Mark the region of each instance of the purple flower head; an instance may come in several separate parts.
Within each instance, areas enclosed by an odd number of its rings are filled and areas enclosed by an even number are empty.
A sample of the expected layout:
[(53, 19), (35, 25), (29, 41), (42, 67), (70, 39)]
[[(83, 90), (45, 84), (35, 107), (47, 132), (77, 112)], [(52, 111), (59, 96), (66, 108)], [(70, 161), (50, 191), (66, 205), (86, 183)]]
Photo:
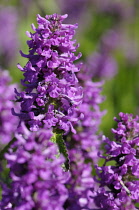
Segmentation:
[(115, 76), (117, 72), (117, 63), (112, 54), (118, 45), (120, 41), (120, 34), (115, 30), (108, 30), (101, 38), (98, 51), (94, 52), (87, 58), (86, 63), (82, 69), (82, 70), (81, 74), (80, 72), (78, 73), (80, 78), (83, 80), (84, 78), (84, 76), (87, 80), (91, 78), (104, 79), (109, 79)]
[(6, 7), (0, 6), (0, 26), (1, 30), (0, 37), (0, 55), (1, 61), (0, 65), (6, 67), (9, 65), (14, 58), (16, 54), (16, 52), (18, 45), (18, 40), (16, 30), (17, 32), (17, 22), (18, 18), (17, 17), (17, 13), (15, 9), (11, 7)]
[[(96, 166), (97, 173), (99, 178), (100, 191), (103, 187), (106, 194), (103, 198), (99, 200), (99, 190), (97, 193), (96, 197), (94, 197), (94, 202), (100, 201), (99, 207), (104, 207), (105, 203), (107, 202), (110, 209), (110, 205), (116, 205), (115, 209), (123, 209), (125, 210), (130, 208), (136, 209), (134, 207), (135, 203), (139, 202), (139, 158), (138, 160), (139, 152), (139, 139), (138, 135), (139, 131), (139, 118), (137, 115), (135, 118), (130, 114), (119, 113), (120, 119), (114, 118), (118, 125), (117, 129), (112, 129), (113, 134), (114, 133), (116, 141), (111, 141), (106, 138), (104, 140), (106, 144), (106, 151), (105, 162), (103, 166), (101, 167)], [(109, 164), (109, 161), (114, 161), (113, 165)], [(112, 199), (111, 200), (109, 194), (110, 194)]]
[(10, 189), (6, 188), (3, 189), (3, 197), (1, 203), (1, 209), (7, 209), (7, 206), (11, 206), (10, 210), (11, 209), (19, 210), (24, 209), (28, 210), (33, 209), (40, 209), (44, 210), (47, 209), (51, 210), (54, 209), (61, 210), (63, 209), (63, 205), (68, 196), (67, 191), (64, 184), (69, 177), (69, 172), (65, 172), (62, 167), (64, 160), (63, 156), (58, 155), (58, 149), (56, 145), (50, 141), (52, 135), (52, 131), (47, 129), (41, 129), (36, 132), (31, 132), (27, 129), (23, 123), (20, 128), (20, 133), (16, 134), (17, 141), (15, 143), (9, 151), (5, 156), (8, 162), (8, 166), (10, 169), (10, 176), (12, 180), (10, 187)]
[(30, 130), (35, 131), (44, 126), (44, 123), (47, 128), (53, 127), (53, 126), (61, 129), (67, 132), (71, 130), (75, 132), (72, 128), (72, 117), (76, 108), (81, 102), (82, 96), (82, 92), (81, 87), (77, 86), (78, 81), (75, 74), (77, 72), (80, 70), (80, 65), (75, 65), (74, 61), (80, 58), (81, 54), (76, 56), (75, 54), (78, 45), (74, 45), (76, 41), (72, 39), (75, 33), (75, 29), (77, 28), (77, 25), (63, 24), (62, 22), (68, 15), (62, 15), (55, 14), (53, 15), (46, 15), (44, 18), (39, 15), (37, 16), (38, 28), (32, 25), (32, 29), (36, 32), (32, 33), (26, 32), (30, 39), (27, 43), (29, 47), (29, 53), (30, 54), (26, 55), (21, 52), (21, 56), (28, 58), (28, 63), (22, 68), (19, 64), (18, 66), (21, 71), (23, 71), (24, 78), (22, 81), (22, 85), (26, 88), (25, 91), (18, 93), (17, 89), (16, 92), (17, 101), (20, 101), (21, 107), (20, 113), (13, 113), (19, 116), (20, 120), (25, 122), (27, 126)]
[(121, 112), (120, 114), (119, 112), (120, 119), (114, 118), (114, 119), (118, 124), (118, 128), (116, 129), (112, 129), (112, 131), (115, 135), (115, 137), (116, 141), (121, 142), (122, 138), (123, 139), (123, 141), (125, 136), (126, 140), (131, 140), (136, 137), (138, 136), (139, 130), (139, 118), (137, 115), (134, 119), (132, 114), (126, 114)]
[[(93, 195), (90, 197), (95, 197), (94, 202), (95, 200), (95, 205), (92, 207), (96, 207), (92, 209), (95, 210), (137, 210), (137, 209), (133, 203), (132, 202), (130, 198), (131, 197), (126, 196), (124, 201), (123, 203), (114, 197), (113, 193), (111, 193), (107, 188), (107, 190), (104, 188), (99, 188), (97, 192), (93, 192)], [(124, 198), (124, 195), (123, 196)]]
[(111, 30), (106, 31), (106, 34), (105, 32), (101, 39), (101, 47), (103, 52), (107, 53), (111, 53), (112, 51), (113, 50), (118, 46), (121, 44), (120, 34), (116, 29), (114, 30), (111, 29)]
[(8, 71), (0, 69), (0, 142), (1, 144), (5, 144), (9, 142), (13, 137), (13, 134), (17, 127), (18, 123), (19, 120), (14, 116), (13, 116), (11, 112), (11, 108), (15, 107), (16, 110), (17, 106), (14, 105), (13, 99), (14, 101), (14, 88), (18, 85), (13, 84), (9, 84), (11, 80), (10, 75), (9, 77)]
[(91, 72), (90, 71), (89, 76), (90, 74), (93, 76), (91, 77), (102, 78), (106, 78), (106, 79), (114, 77), (117, 72), (117, 64), (115, 60), (107, 51), (107, 47), (106, 45), (104, 50), (104, 45), (103, 47), (102, 45), (103, 49), (100, 50), (100, 52), (96, 52), (91, 55), (88, 59), (86, 68), (91, 69)]
[[(94, 82), (90, 80), (85, 81), (80, 79), (80, 83), (81, 81), (84, 88), (83, 91), (83, 100), (82, 104), (79, 106), (79, 110), (77, 110), (77, 115), (79, 120), (76, 122), (75, 120), (74, 127), (77, 132), (76, 134), (72, 134), (71, 141), (71, 146), (73, 141), (75, 142), (75, 145), (77, 144), (77, 148), (81, 147), (83, 154), (84, 158), (94, 160), (92, 161), (96, 163), (98, 159), (97, 153), (101, 142), (100, 139), (98, 132), (102, 117), (105, 113), (105, 111), (101, 111), (99, 105), (103, 102), (104, 98), (100, 95), (102, 88), (102, 82)], [(72, 149), (77, 149), (76, 148), (76, 145), (75, 147), (75, 148), (72, 147)], [(78, 78), (81, 78), (81, 74), (79, 75), (80, 77)], [(86, 75), (82, 74), (82, 76), (84, 75), (84, 78)]]

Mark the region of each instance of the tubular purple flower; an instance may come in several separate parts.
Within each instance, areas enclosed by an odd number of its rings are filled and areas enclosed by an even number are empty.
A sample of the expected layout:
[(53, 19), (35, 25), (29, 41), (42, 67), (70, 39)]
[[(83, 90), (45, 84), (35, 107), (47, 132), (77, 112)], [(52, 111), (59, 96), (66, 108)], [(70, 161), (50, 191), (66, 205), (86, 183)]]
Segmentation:
[(31, 33), (27, 32), (27, 35), (32, 39), (27, 42), (29, 49), (29, 53), (30, 54), (26, 55), (21, 52), (21, 56), (28, 58), (28, 62), (23, 69), (19, 64), (18, 67), (23, 72), (24, 78), (22, 81), (22, 85), (25, 87), (25, 91), (19, 93), (16, 90), (16, 100), (20, 101), (21, 107), (20, 113), (13, 113), (19, 116), (20, 120), (25, 122), (28, 128), (33, 131), (37, 131), (37, 130), (45, 125), (49, 128), (54, 126), (65, 131), (66, 132), (70, 130), (75, 131), (72, 126), (72, 117), (76, 108), (81, 102), (82, 96), (82, 92), (81, 87), (77, 86), (78, 81), (75, 74), (77, 72), (80, 70), (80, 65), (75, 65), (74, 61), (80, 58), (81, 54), (75, 56), (74, 54), (78, 46), (79, 45), (74, 45), (76, 41), (72, 39), (75, 33), (75, 29), (77, 28), (77, 25), (63, 24), (62, 21), (68, 16), (63, 14), (63, 16), (56, 14), (53, 15), (46, 15), (44, 18), (39, 15), (37, 16), (38, 28), (36, 28), (33, 24), (32, 27), (35, 33)]

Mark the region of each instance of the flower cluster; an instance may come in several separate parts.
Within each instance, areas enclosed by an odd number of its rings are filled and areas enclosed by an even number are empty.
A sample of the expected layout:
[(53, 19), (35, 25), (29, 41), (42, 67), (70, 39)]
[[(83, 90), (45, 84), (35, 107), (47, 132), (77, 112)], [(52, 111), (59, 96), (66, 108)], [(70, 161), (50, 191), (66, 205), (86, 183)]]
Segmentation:
[(72, 121), (78, 120), (72, 117), (77, 106), (81, 103), (82, 95), (82, 88), (77, 85), (78, 81), (76, 77), (75, 73), (79, 71), (81, 65), (75, 65), (74, 62), (76, 59), (80, 58), (81, 54), (75, 56), (74, 53), (79, 45), (74, 46), (76, 41), (72, 39), (76, 29), (77, 25), (62, 24), (62, 21), (68, 16), (66, 15), (60, 16), (56, 14), (52, 15), (48, 15), (44, 18), (39, 15), (37, 17), (38, 25), (37, 29), (33, 24), (32, 27), (35, 33), (31, 33), (27, 32), (27, 35), (32, 39), (27, 42), (29, 47), (29, 53), (30, 54), (26, 55), (21, 52), (21, 56), (28, 58), (28, 62), (23, 69), (19, 64), (18, 66), (20, 70), (24, 72), (24, 78), (21, 84), (27, 89), (20, 93), (16, 90), (17, 101), (20, 101), (21, 105), (21, 109), (20, 113), (13, 113), (19, 116), (20, 120), (25, 122), (27, 127), (31, 129), (29, 130), (35, 131), (44, 126), (44, 123), (47, 128), (56, 127), (65, 131), (66, 132), (70, 130), (75, 131), (72, 126)]
[(100, 148), (101, 141), (100, 134), (98, 134), (98, 130), (101, 120), (101, 119), (105, 112), (100, 111), (99, 104), (103, 101), (103, 97), (100, 94), (102, 86), (102, 82), (92, 82), (89, 76), (88, 69), (84, 68), (86, 69), (82, 69), (82, 72), (78, 73), (77, 76), (79, 79), (80, 84), (82, 84), (83, 88), (83, 99), (82, 104), (80, 104), (79, 108), (76, 113), (79, 120), (73, 124), (76, 130), (76, 134), (71, 133), (65, 136), (65, 140), (68, 149), (70, 162), (70, 168), (71, 176), (67, 183), (69, 191), (69, 196), (65, 204), (66, 208), (69, 210), (75, 209), (79, 209), (87, 207), (89, 203), (89, 192), (91, 187), (94, 187), (94, 181), (92, 175), (92, 165), (98, 161), (98, 157), (97, 154)]
[(62, 165), (64, 161), (63, 156), (58, 156), (58, 149), (56, 145), (50, 141), (52, 135), (52, 131), (47, 129), (41, 129), (36, 132), (30, 132), (23, 123), (20, 129), (20, 133), (16, 134), (15, 136), (17, 140), (12, 147), (9, 152), (5, 156), (8, 162), (8, 166), (10, 169), (10, 177), (12, 181), (9, 188), (8, 187), (3, 189), (3, 197), (1, 203), (1, 209), (12, 209), (19, 210), (24, 209), (28, 210), (35, 209), (40, 209), (44, 210), (46, 209), (51, 210), (55, 209), (58, 210), (62, 210), (63, 203), (64, 203), (68, 196), (68, 192), (64, 185), (69, 176), (68, 172), (66, 172), (62, 169)]
[[(88, 71), (89, 70), (88, 68), (84, 68), (81, 73), (78, 74), (78, 76), (80, 83), (83, 87), (83, 99), (82, 104), (80, 104), (79, 108), (76, 113), (78, 117), (78, 121), (74, 123), (74, 127), (75, 127), (77, 132), (76, 134), (72, 134), (72, 138), (71, 138), (75, 143), (76, 141), (75, 145), (74, 145), (77, 150), (76, 145), (77, 143), (77, 147), (81, 147), (83, 154), (83, 155), (85, 159), (89, 159), (95, 163), (96, 163), (98, 158), (97, 155), (98, 150), (101, 142), (100, 143), (100, 138), (98, 134), (99, 126), (101, 122), (102, 117), (105, 113), (105, 111), (101, 111), (100, 109), (100, 105), (103, 101), (105, 99), (101, 95), (102, 88), (103, 82), (93, 82), (90, 78)], [(73, 149), (73, 147), (72, 147), (68, 149)], [(71, 143), (70, 147), (73, 144)]]
[(9, 77), (8, 71), (0, 69), (0, 144), (5, 144), (9, 142), (12, 138), (15, 130), (16, 130), (18, 124), (18, 120), (16, 117), (12, 115), (11, 110), (12, 107), (15, 107), (13, 100), (14, 100), (14, 88), (17, 86), (14, 84), (9, 84), (11, 80), (10, 75)]
[[(112, 131), (115, 135), (115, 141), (111, 141), (105, 137), (106, 149), (105, 164), (101, 167), (96, 167), (97, 172), (99, 179), (100, 187), (98, 191), (94, 193), (94, 200), (97, 206), (102, 209), (119, 210), (123, 210), (136, 209), (135, 205), (139, 200), (139, 158), (138, 160), (139, 154), (139, 135), (138, 137), (139, 129), (139, 117), (134, 117), (130, 114), (119, 113), (120, 119), (114, 118), (118, 123), (118, 129), (112, 129)], [(112, 164), (108, 161), (113, 161), (113, 164)]]

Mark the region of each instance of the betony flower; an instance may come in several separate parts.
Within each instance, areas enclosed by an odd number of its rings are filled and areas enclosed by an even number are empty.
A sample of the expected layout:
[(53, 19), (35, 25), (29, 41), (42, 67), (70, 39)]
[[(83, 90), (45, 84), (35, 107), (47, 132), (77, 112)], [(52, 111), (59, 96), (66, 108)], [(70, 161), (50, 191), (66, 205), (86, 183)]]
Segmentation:
[(102, 86), (103, 82), (93, 82), (89, 76), (88, 69), (82, 69), (82, 71), (77, 75), (79, 82), (83, 87), (83, 99), (82, 104), (80, 104), (76, 114), (75, 118), (78, 117), (78, 121), (75, 121), (73, 125), (76, 131), (76, 134), (72, 133), (71, 132), (64, 136), (65, 141), (68, 149), (70, 164), (70, 168), (71, 176), (67, 183), (69, 193), (69, 197), (65, 203), (64, 207), (69, 210), (78, 209), (85, 209), (89, 207), (91, 201), (90, 198), (90, 188), (94, 188), (94, 182), (92, 174), (92, 164), (97, 163), (98, 159), (97, 154), (100, 148), (101, 142), (101, 135), (99, 132), (99, 126), (101, 122), (102, 117), (106, 111), (101, 111), (99, 105), (105, 99), (101, 95)]
[(41, 129), (36, 132), (31, 132), (27, 129), (23, 123), (20, 127), (20, 131), (15, 136), (17, 140), (14, 144), (10, 149), (8, 153), (5, 154), (8, 164), (8, 168), (10, 168), (10, 176), (11, 180), (10, 187), (3, 187), (2, 197), (1, 204), (0, 202), (1, 209), (10, 209), (19, 210), (24, 209), (28, 210), (35, 209), (39, 209), (46, 210), (44, 209), (52, 210), (54, 209), (59, 210), (63, 210), (63, 205), (68, 196), (68, 192), (64, 184), (69, 177), (69, 172), (65, 172), (62, 166), (64, 162), (64, 157), (58, 154), (58, 149), (57, 145), (51, 142), (50, 139), (52, 135), (52, 131), (47, 129)]
[[(105, 161), (104, 165), (100, 167), (96, 165), (96, 170), (99, 178), (98, 182), (100, 183), (100, 187), (94, 196), (94, 201), (98, 207), (109, 209), (117, 209), (121, 210), (136, 209), (135, 204), (139, 202), (139, 179), (138, 181), (139, 175), (139, 147), (138, 149), (139, 143), (139, 135), (138, 137), (139, 129), (139, 118), (137, 115), (134, 119), (132, 114), (119, 113), (120, 119), (114, 118), (118, 125), (117, 129), (111, 129), (115, 136), (115, 141), (111, 141), (107, 138), (104, 138), (104, 142), (106, 143), (106, 156), (102, 157), (106, 160)], [(110, 161), (114, 161), (111, 166)]]
[(82, 88), (78, 85), (78, 80), (75, 74), (77, 72), (80, 70), (80, 65), (75, 65), (74, 61), (80, 58), (81, 54), (75, 55), (76, 50), (79, 45), (75, 45), (76, 40), (72, 40), (75, 33), (75, 29), (77, 28), (77, 25), (63, 24), (63, 20), (68, 16), (64, 15), (53, 14), (55, 15), (46, 15), (44, 18), (39, 15), (37, 16), (38, 28), (32, 25), (32, 29), (36, 32), (32, 33), (26, 32), (30, 39), (27, 43), (29, 47), (29, 54), (27, 55), (21, 52), (21, 56), (28, 58), (28, 62), (23, 69), (18, 63), (19, 70), (23, 71), (24, 79), (22, 80), (22, 84), (25, 88), (25, 91), (19, 93), (16, 89), (16, 100), (20, 102), (21, 106), (21, 110), (20, 113), (13, 113), (19, 116), (20, 120), (25, 122), (28, 128), (33, 131), (37, 131), (37, 130), (45, 125), (47, 128), (54, 127), (61, 129), (65, 132), (71, 130), (75, 132), (72, 125), (72, 117), (74, 114), (76, 108), (80, 105), (82, 97)]

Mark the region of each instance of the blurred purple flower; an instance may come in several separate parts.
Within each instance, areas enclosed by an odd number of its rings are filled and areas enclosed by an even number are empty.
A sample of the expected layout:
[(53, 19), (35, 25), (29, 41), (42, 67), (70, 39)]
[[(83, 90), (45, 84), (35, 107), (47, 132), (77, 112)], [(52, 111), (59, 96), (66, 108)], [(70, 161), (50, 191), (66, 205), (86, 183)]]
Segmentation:
[(9, 77), (8, 71), (0, 69), (0, 144), (5, 144), (9, 142), (11, 140), (19, 122), (19, 121), (16, 117), (12, 115), (11, 110), (14, 106), (15, 109), (17, 109), (17, 104), (15, 107), (14, 101), (13, 103), (14, 97), (14, 88), (18, 86), (14, 84), (9, 84), (11, 80), (10, 75)]
[(68, 14), (69, 16), (70, 22), (72, 23), (76, 21), (80, 22), (79, 21), (80, 19), (83, 15), (83, 13), (84, 15), (86, 11), (87, 13), (88, 5), (88, 4), (90, 0), (79, 0), (73, 1), (75, 0), (68, 0), (65, 4), (65, 0), (58, 0), (58, 5), (62, 14)]
[[(100, 95), (102, 88), (102, 82), (93, 82), (88, 80), (82, 81), (85, 84), (82, 83), (84, 89), (83, 90), (84, 95), (82, 104), (79, 106), (79, 110), (77, 110), (78, 119), (80, 119), (78, 121), (74, 123), (74, 126), (77, 132), (76, 134), (72, 134), (71, 143), (72, 146), (72, 141), (76, 142), (75, 143), (75, 148), (71, 148), (76, 150), (76, 149), (80, 148), (82, 150), (83, 156), (85, 159), (89, 159), (96, 163), (98, 159), (97, 154), (98, 151), (101, 143), (99, 134), (98, 132), (102, 117), (105, 113), (105, 111), (101, 111), (99, 105), (103, 102), (104, 98)], [(77, 143), (77, 148), (76, 146)]]
[(28, 210), (33, 209), (39, 209), (46, 210), (44, 209), (52, 210), (54, 209), (59, 210), (63, 210), (63, 204), (67, 198), (68, 194), (67, 190), (64, 185), (69, 177), (69, 172), (65, 172), (62, 168), (62, 164), (65, 162), (63, 156), (56, 157), (58, 154), (58, 149), (56, 145), (50, 141), (52, 134), (51, 130), (41, 129), (37, 132), (31, 132), (27, 129), (23, 123), (20, 128), (20, 133), (16, 134), (15, 136), (17, 140), (14, 145), (10, 148), (9, 153), (4, 154), (8, 162), (8, 166), (10, 169), (10, 176), (12, 180), (9, 188), (4, 188), (2, 194), (1, 209), (12, 209), (19, 210), (24, 209)]
[[(80, 72), (78, 73), (79, 77), (81, 80), (85, 80), (96, 79), (96, 78), (100, 80), (101, 79), (110, 79), (116, 75), (117, 73), (117, 63), (112, 54), (113, 52), (118, 46), (120, 42), (120, 36), (118, 32), (113, 30), (108, 30), (101, 38), (99, 48), (97, 52), (93, 52), (86, 60), (86, 62), (83, 67), (81, 74)], [(91, 84), (90, 80), (88, 83), (88, 84), (90, 83)]]
[(77, 76), (79, 80), (80, 84), (82, 84), (83, 88), (83, 99), (82, 104), (79, 105), (79, 109), (77, 110), (75, 118), (78, 118), (78, 121), (75, 121), (73, 125), (76, 130), (76, 134), (69, 133), (69, 134), (65, 136), (65, 142), (66, 142), (69, 154), (70, 166), (71, 177), (68, 181), (67, 184), (69, 191), (69, 196), (65, 204), (66, 209), (70, 210), (77, 209), (86, 209), (92, 202), (89, 195), (90, 193), (90, 188), (94, 188), (94, 182), (92, 174), (92, 164), (97, 163), (98, 159), (97, 154), (100, 148), (101, 140), (100, 142), (101, 136), (98, 131), (99, 131), (99, 126), (101, 122), (101, 119), (105, 112), (100, 110), (99, 104), (100, 105), (104, 99), (100, 94), (102, 87), (102, 82), (92, 82), (91, 78), (88, 73), (87, 69), (83, 69), (82, 72), (78, 73)]
[(112, 54), (115, 49), (119, 46), (121, 39), (120, 41), (120, 36), (118, 32), (115, 30), (108, 30), (101, 38), (99, 48), (97, 52), (93, 52), (93, 54), (88, 57), (84, 68), (87, 69), (85, 74), (82, 77), (86, 76), (86, 79), (91, 77), (92, 78), (106, 79), (110, 79), (116, 75), (117, 71), (117, 63)]
[(92, 77), (93, 79), (93, 77), (98, 78), (102, 78), (109, 79), (113, 77), (114, 77), (117, 72), (117, 64), (114, 58), (108, 54), (104, 52), (97, 52), (99, 53), (94, 53), (89, 57), (88, 58), (87, 63), (87, 67), (92, 70), (91, 71), (90, 73)]
[[(79, 210), (88, 206), (89, 202), (89, 192), (91, 187), (94, 187), (94, 181), (92, 175), (92, 168), (91, 163), (85, 163), (85, 157), (84, 159), (83, 154), (81, 151), (80, 147), (75, 146), (75, 149), (70, 150), (69, 152), (70, 166), (70, 170), (71, 176), (69, 180), (68, 180), (66, 184), (68, 191), (69, 196), (68, 197), (64, 205), (64, 208), (68, 210), (74, 210), (72, 209)], [(72, 141), (74, 140), (73, 138)]]
[[(92, 2), (92, 6), (95, 6), (98, 12), (105, 13), (110, 15), (116, 18), (116, 19), (121, 21), (122, 20), (127, 20), (125, 19), (130, 18), (133, 14), (133, 8), (130, 3), (129, 3), (125, 1), (121, 2), (122, 1), (118, 1), (104, 0), (106, 1), (100, 0), (93, 0)], [(118, 21), (115, 22), (118, 24)], [(120, 25), (120, 22), (119, 23)]]
[(121, 36), (119, 32), (115, 29), (110, 29), (106, 31), (102, 36), (100, 42), (101, 42), (101, 46), (100, 47), (102, 51), (106, 53), (110, 53), (114, 50), (120, 45), (121, 45)]
[(21, 14), (25, 17), (30, 14), (29, 13), (29, 12), (31, 8), (33, 1), (31, 0), (20, 0), (20, 5), (21, 3), (20, 7), (22, 8), (20, 8), (22, 13), (24, 14)]
[(13, 7), (6, 7), (0, 6), (0, 26), (1, 30), (0, 37), (0, 65), (7, 68), (11, 63), (15, 57), (17, 51), (18, 45), (17, 27), (18, 20), (17, 13), (16, 9)]

